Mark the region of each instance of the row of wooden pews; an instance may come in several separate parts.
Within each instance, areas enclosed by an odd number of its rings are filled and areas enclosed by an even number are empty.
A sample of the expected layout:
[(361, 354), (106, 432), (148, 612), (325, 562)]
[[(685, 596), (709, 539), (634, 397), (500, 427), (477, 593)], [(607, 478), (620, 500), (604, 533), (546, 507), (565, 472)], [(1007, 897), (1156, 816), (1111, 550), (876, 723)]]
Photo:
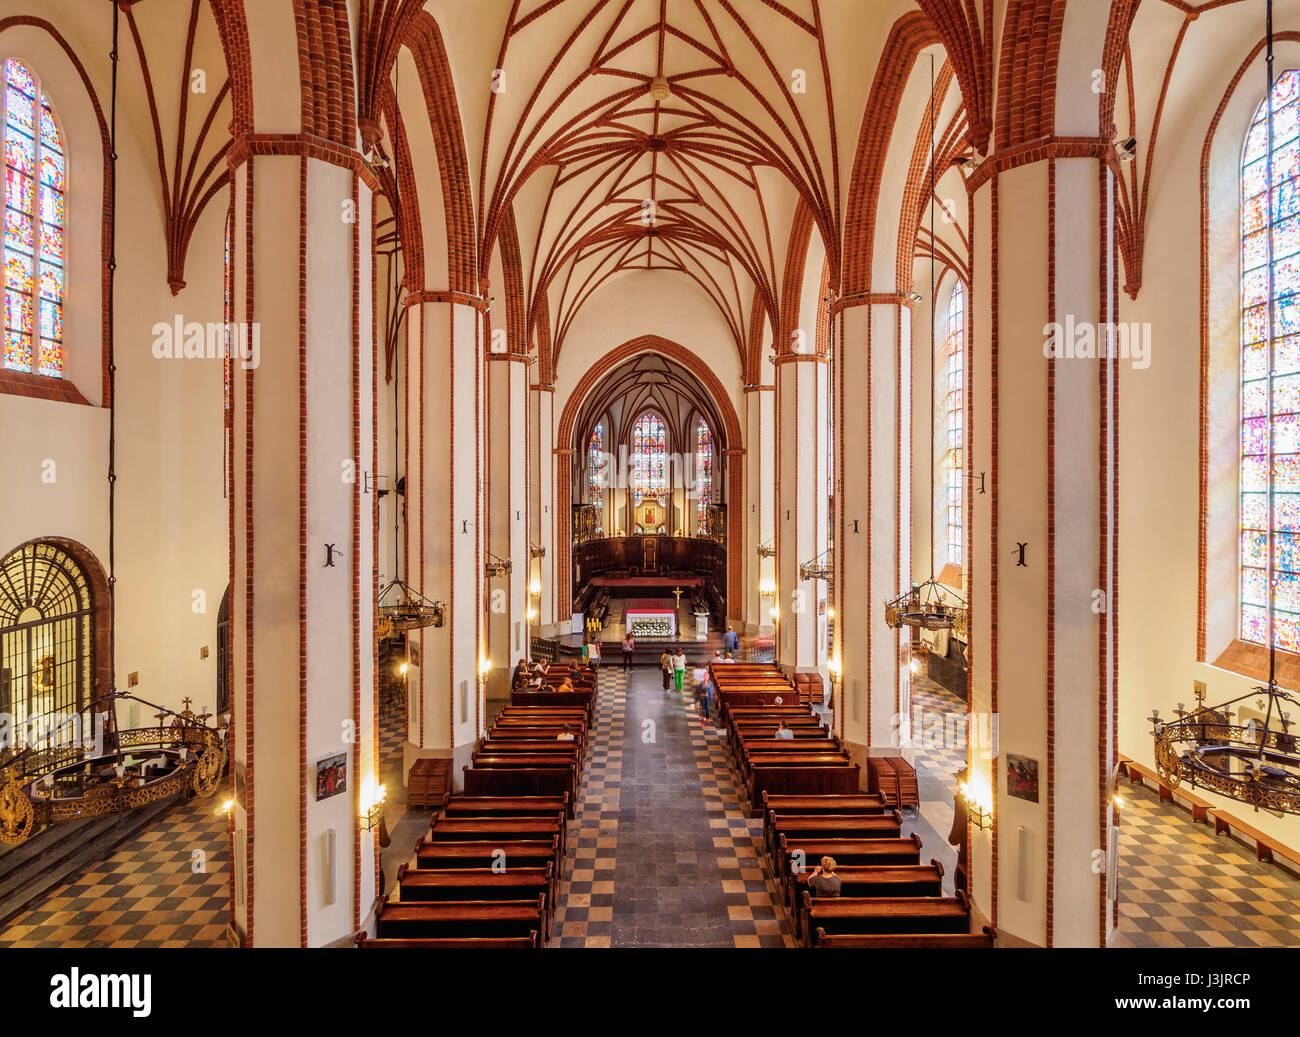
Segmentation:
[(412, 860), (398, 870), (396, 897), (384, 896), (378, 908), (375, 939), (360, 933), (356, 942), (363, 948), (500, 948), (545, 946), (552, 925), (556, 893), (564, 864), (568, 821), (572, 818), (587, 749), (591, 717), (584, 706), (508, 705), (473, 750), (472, 763), (464, 768), (465, 791), (446, 797), (431, 819), (429, 832), (418, 840)]
[[(794, 704), (790, 682), (773, 666), (747, 665), (741, 670), (719, 663), (712, 667), (727, 731), (729, 753), (751, 814), (760, 811), (764, 824), (764, 848), (797, 937), (808, 947), (991, 947), (995, 935), (990, 928), (972, 935), (970, 905), (963, 892), (954, 897), (942, 896), (943, 866), (937, 859), (922, 864), (920, 836), (903, 834), (897, 794), (891, 789), (869, 793), (861, 792), (861, 772), (844, 746), (804, 705)], [(833, 857), (842, 884), (840, 897), (814, 897), (807, 881), (823, 857)], [(781, 723), (794, 734), (791, 740), (775, 739)]]
[[(720, 720), (726, 725), (728, 745), (737, 775), (737, 785), (751, 815), (765, 793), (778, 794), (806, 792), (824, 794), (855, 794), (861, 786), (860, 766), (800, 699), (791, 680), (772, 664), (714, 664), (709, 668), (717, 692)], [(793, 733), (793, 740), (779, 740), (774, 736), (782, 723)]]

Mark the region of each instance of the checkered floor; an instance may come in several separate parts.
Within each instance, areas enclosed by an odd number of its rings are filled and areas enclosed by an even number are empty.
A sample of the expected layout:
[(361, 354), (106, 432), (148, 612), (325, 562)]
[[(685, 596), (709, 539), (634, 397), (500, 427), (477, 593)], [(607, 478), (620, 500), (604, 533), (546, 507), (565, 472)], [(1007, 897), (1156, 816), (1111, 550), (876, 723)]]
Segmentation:
[(108, 859), (92, 866), (82, 877), (62, 887), (0, 931), (0, 947), (56, 946), (66, 948), (130, 947), (147, 948), (224, 947), (229, 908), (228, 834), (225, 817), (215, 811), (225, 796), (220, 792), (210, 799), (193, 799), (177, 806), (146, 831), (119, 847)]
[(760, 862), (761, 820), (746, 820), (736, 794), (721, 733), (701, 722), (692, 692), (664, 694), (656, 669), (604, 666), (599, 677), (597, 718), (557, 905), (552, 947), (660, 946), (792, 947)]
[(1121, 818), (1119, 888), (1119, 945), (1133, 947), (1300, 947), (1300, 879), (1278, 866), (1256, 861), (1254, 851), (1226, 835), (1216, 837), (1212, 826), (1194, 822), (1186, 809), (1158, 801), (1156, 794), (1140, 785), (1124, 786), (1125, 807)]

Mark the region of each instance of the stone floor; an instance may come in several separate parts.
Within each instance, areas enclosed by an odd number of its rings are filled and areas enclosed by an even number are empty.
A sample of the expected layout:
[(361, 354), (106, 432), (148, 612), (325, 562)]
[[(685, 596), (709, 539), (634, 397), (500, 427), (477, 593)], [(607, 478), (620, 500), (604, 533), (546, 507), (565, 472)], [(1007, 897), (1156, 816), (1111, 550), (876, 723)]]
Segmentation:
[(657, 669), (650, 667), (623, 668), (605, 665), (599, 675), (597, 718), (557, 907), (552, 947), (792, 947), (760, 862), (761, 820), (744, 818), (732, 779), (722, 733), (701, 722), (691, 692), (664, 694)]

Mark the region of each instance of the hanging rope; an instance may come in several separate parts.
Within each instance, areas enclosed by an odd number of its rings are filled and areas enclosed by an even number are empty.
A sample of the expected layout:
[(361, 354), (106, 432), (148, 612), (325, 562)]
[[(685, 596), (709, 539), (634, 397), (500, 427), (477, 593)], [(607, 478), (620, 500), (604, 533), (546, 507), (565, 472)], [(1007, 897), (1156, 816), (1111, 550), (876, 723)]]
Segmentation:
[[(1267, 238), (1266, 268), (1267, 272), (1267, 348), (1266, 385), (1267, 485), (1268, 518), (1266, 538), (1268, 585), (1266, 620), (1269, 653), (1269, 689), (1275, 688), (1276, 672), (1275, 618), (1274, 535), (1274, 443), (1273, 410), (1274, 344), (1275, 333), (1274, 320), (1275, 291), (1274, 276), (1274, 205), (1273, 162), (1274, 130), (1273, 107), (1274, 69), (1273, 0), (1266, 0), (1266, 62), (1267, 90), (1265, 95), (1266, 133), (1265, 170), (1266, 174)], [(1263, 744), (1261, 740), (1260, 755), (1262, 760)]]
[[(111, 696), (114, 701), (117, 694), (116, 674), (115, 519), (116, 453), (115, 433), (116, 403), (116, 374), (114, 329), (116, 252), (116, 170), (118, 155), (116, 145), (120, 10), (117, 3), (113, 1), (112, 46), (111, 54), (110, 157), (108, 202), (110, 214), (108, 241), (108, 303), (106, 313), (106, 327), (108, 350), (109, 433), (108, 440), (108, 523), (109, 667)], [(116, 732), (116, 705), (107, 717)], [(121, 759), (121, 745), (117, 744), (117, 757)]]

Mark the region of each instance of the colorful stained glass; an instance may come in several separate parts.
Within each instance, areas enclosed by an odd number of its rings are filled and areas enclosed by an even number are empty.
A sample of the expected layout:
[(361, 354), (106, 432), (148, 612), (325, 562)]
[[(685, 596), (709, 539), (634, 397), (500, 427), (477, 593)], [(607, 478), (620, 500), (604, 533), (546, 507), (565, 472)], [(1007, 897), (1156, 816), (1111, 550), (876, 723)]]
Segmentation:
[(944, 345), (946, 381), (947, 447), (946, 459), (947, 487), (947, 563), (962, 565), (964, 548), (964, 359), (965, 337), (965, 290), (961, 281), (956, 281), (951, 295), (947, 315), (948, 329)]
[(5, 60), (0, 108), (3, 112), (5, 169), (4, 190), (4, 242), (5, 338), (0, 363), (4, 368), (62, 378), (64, 366), (63, 322), (66, 201), (64, 194), (66, 163), (61, 132), (48, 97), (42, 93), (38, 77), (19, 61)]
[(668, 493), (667, 474), (667, 438), (665, 425), (656, 414), (648, 412), (639, 417), (633, 427), (632, 484), (634, 506), (639, 506), (644, 500), (652, 498), (666, 506)]
[(604, 442), (605, 432), (604, 420), (597, 422), (588, 443), (587, 471), (588, 477), (589, 501), (595, 509), (597, 529), (604, 532), (604, 511), (607, 461)]
[(713, 468), (714, 450), (712, 430), (701, 415), (696, 422), (696, 454), (697, 524), (697, 535), (705, 535), (708, 530), (708, 507), (713, 502), (714, 484)]

